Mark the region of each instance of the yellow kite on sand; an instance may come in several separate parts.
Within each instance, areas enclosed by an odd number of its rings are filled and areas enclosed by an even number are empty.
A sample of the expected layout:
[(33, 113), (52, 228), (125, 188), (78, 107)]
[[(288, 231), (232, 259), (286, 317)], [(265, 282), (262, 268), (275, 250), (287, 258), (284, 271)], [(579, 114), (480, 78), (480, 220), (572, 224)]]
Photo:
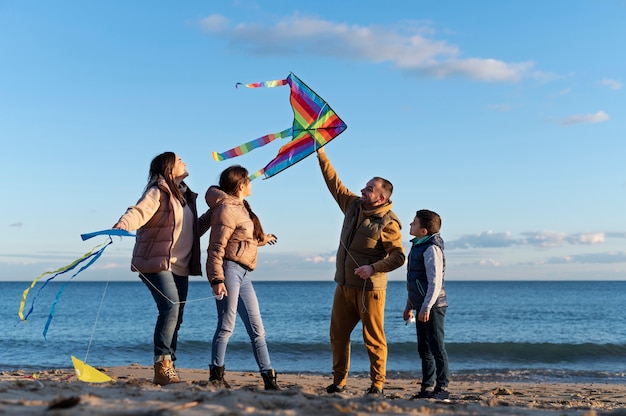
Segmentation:
[(91, 366), (73, 356), (71, 356), (75, 370), (75, 372), (79, 380), (86, 382), (95, 383), (101, 383), (113, 381), (114, 380), (110, 377)]

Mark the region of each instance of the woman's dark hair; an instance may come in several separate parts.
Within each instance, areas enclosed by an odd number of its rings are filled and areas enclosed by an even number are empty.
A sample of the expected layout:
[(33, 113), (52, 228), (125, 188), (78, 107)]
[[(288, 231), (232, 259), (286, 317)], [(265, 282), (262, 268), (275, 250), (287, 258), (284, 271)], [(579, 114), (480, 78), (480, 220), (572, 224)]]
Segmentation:
[(428, 210), (425, 209), (416, 211), (416, 217), (420, 219), (420, 224), (423, 228), (427, 229), (429, 235), (431, 235), (440, 232), (441, 226), (442, 221), (440, 216), (435, 212)]
[(182, 206), (185, 206), (185, 201), (179, 186), (174, 183), (172, 175), (172, 172), (176, 162), (176, 154), (173, 152), (164, 152), (154, 158), (151, 163), (148, 180), (147, 189), (156, 184), (159, 176), (162, 176), (170, 189), (175, 198), (179, 200)]
[[(250, 180), (248, 176), (248, 171), (243, 167), (239, 165), (233, 165), (223, 171), (220, 176), (219, 183), (220, 189), (226, 193), (233, 196), (238, 196), (239, 186), (242, 185), (246, 185)], [(252, 210), (248, 202), (244, 199), (243, 201), (244, 205), (248, 212), (250, 217), (254, 225), (253, 237), (259, 242), (264, 240), (264, 232), (262, 226), (258, 217)]]

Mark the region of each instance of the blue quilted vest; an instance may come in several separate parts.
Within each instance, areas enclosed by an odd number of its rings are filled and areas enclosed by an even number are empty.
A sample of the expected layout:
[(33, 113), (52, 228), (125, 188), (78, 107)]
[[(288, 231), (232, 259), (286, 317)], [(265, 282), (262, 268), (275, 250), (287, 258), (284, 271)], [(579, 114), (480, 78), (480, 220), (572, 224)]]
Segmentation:
[[(407, 288), (409, 296), (409, 301), (414, 309), (419, 310), (424, 302), (425, 296), (428, 291), (428, 282), (424, 262), (424, 253), (429, 246), (433, 245), (437, 245), (443, 252), (444, 248), (444, 241), (438, 233), (432, 235), (432, 237), (421, 243), (413, 245), (410, 251), (407, 264), (408, 271), (407, 274)], [(445, 290), (445, 255), (443, 256), (444, 266), (444, 280), (442, 283), (442, 289), (433, 307), (439, 307), (448, 306)]]

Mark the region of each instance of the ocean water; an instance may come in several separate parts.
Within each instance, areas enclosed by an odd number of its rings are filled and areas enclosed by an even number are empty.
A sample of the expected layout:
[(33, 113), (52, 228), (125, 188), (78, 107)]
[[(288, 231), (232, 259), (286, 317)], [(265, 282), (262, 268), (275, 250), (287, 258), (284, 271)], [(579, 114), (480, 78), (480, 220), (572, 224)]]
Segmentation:
[[(626, 282), (592, 281), (537, 282), (533, 281), (448, 281), (446, 285), (450, 305), (446, 318), (446, 342), (452, 375), (456, 379), (495, 379), (529, 381), (588, 381), (626, 383)], [(147, 288), (140, 282), (95, 282), (71, 281), (60, 297), (45, 340), (42, 334), (54, 300), (63, 282), (51, 282), (40, 291), (28, 321), (21, 321), (18, 316), (19, 302), (30, 282), (0, 282), (3, 297), (0, 306), (0, 370), (71, 368), (71, 354), (93, 366), (152, 365), (152, 339), (157, 310)], [(331, 357), (328, 329), (335, 282), (255, 282), (265, 326), (273, 366), (279, 372), (331, 374)], [(177, 367), (206, 369), (210, 358), (211, 341), (216, 323), (215, 304), (211, 297), (210, 286), (199, 277), (192, 280), (184, 320), (179, 336)], [(407, 295), (404, 282), (394, 281), (388, 287), (385, 325), (389, 348), (387, 373), (419, 378), (420, 366), (414, 325), (406, 325), (401, 317)], [(226, 366), (228, 370), (257, 371), (244, 325), (239, 320), (227, 351)], [(369, 372), (369, 363), (362, 340), (360, 323), (352, 334), (352, 374)], [(41, 286), (40, 282), (30, 292), (26, 302), (26, 312)]]

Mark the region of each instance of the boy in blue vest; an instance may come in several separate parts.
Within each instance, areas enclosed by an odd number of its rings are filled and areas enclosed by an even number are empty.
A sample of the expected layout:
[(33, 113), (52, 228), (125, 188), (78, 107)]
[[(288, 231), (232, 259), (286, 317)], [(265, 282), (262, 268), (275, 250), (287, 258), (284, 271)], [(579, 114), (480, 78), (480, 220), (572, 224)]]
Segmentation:
[(441, 226), (441, 217), (436, 213), (429, 210), (418, 210), (410, 227), (410, 235), (414, 236), (407, 264), (407, 281), (408, 299), (403, 315), (407, 322), (413, 319), (413, 310), (417, 310), (417, 318), (416, 323), (418, 350), (422, 364), (422, 372), (421, 391), (412, 398), (434, 398), (440, 400), (448, 400), (449, 396), (448, 386), (449, 380), (448, 359), (444, 341), (444, 320), (448, 304), (446, 297), (444, 279), (445, 269), (444, 242), (439, 233)]

